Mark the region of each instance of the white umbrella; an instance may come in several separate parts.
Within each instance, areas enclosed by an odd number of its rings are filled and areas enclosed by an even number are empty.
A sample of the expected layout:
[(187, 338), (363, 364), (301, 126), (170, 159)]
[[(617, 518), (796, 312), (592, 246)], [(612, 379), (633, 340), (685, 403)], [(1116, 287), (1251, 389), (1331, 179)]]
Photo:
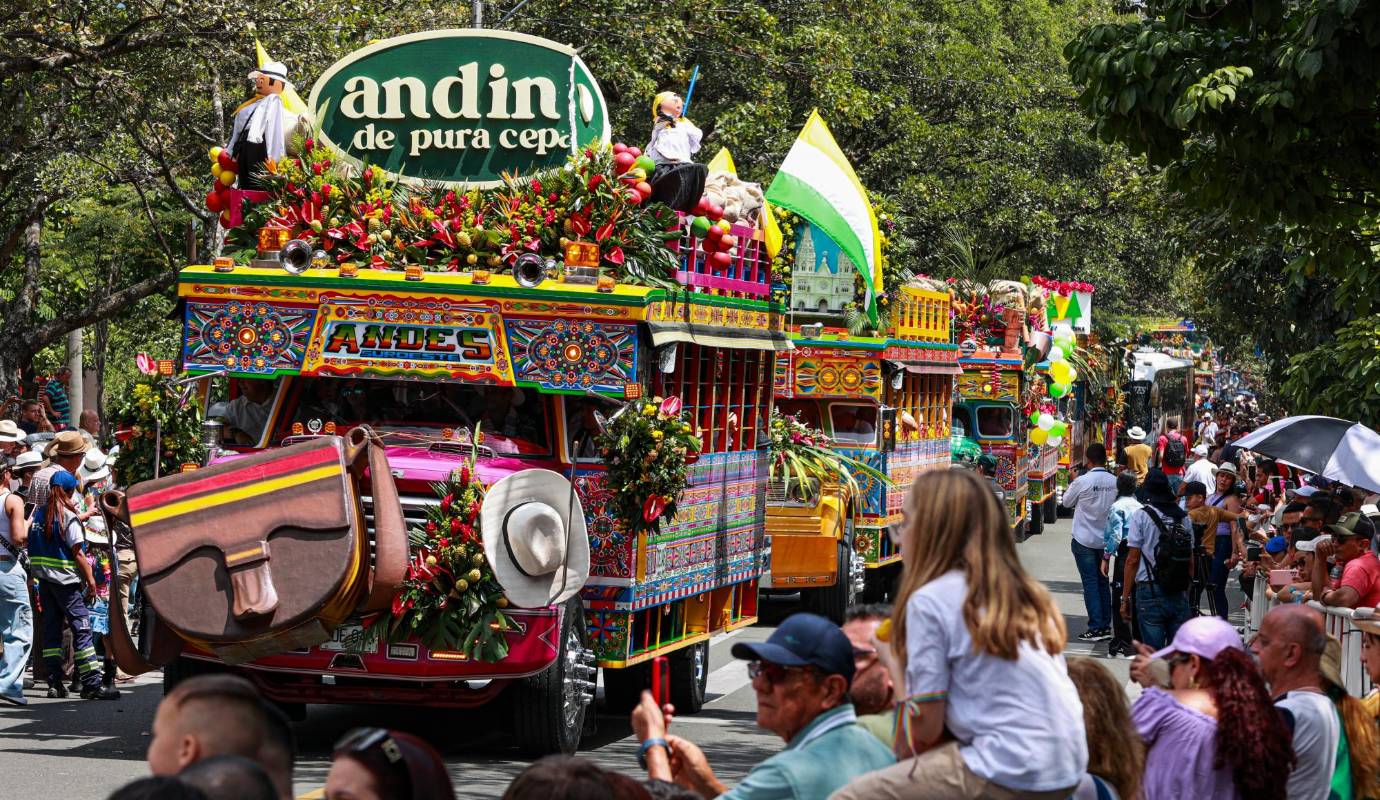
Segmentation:
[(1288, 463), (1331, 480), (1380, 493), (1380, 434), (1358, 423), (1325, 416), (1304, 415), (1282, 419), (1261, 428), (1231, 443), (1240, 448), (1253, 451)]

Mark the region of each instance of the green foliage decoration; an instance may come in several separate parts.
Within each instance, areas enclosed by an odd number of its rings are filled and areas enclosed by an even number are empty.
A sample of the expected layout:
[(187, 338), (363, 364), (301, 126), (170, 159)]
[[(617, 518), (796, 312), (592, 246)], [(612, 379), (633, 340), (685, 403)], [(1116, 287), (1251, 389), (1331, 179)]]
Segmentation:
[(200, 438), (201, 406), (194, 394), (184, 394), (181, 387), (172, 386), (170, 378), (155, 374), (140, 376), (120, 403), (114, 408), (114, 416), (121, 428), (129, 430), (129, 437), (122, 442), (116, 466), (119, 484), (127, 486), (155, 478), (155, 462), (158, 462), (158, 475), (165, 476), (179, 472), (185, 464), (201, 465), (205, 457), (205, 449)]
[(683, 411), (678, 397), (633, 399), (595, 438), (594, 443), (607, 467), (606, 484), (617, 488), (612, 505), (615, 515), (626, 531), (633, 535), (656, 530), (661, 520), (675, 517), (679, 496), (688, 485), (690, 461), (701, 451), (702, 441), (689, 415)]

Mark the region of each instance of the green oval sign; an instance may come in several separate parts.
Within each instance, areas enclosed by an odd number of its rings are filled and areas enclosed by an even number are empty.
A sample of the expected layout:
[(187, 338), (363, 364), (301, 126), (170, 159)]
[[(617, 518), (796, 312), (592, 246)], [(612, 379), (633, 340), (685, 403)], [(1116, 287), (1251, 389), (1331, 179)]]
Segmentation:
[(609, 139), (609, 117), (599, 85), (573, 48), (545, 39), (516, 33), (477, 29), (454, 29), (412, 34), (384, 40), (357, 51), (332, 65), (314, 85), (309, 102), (324, 141), (354, 163), (367, 162), (411, 181), (475, 187), (499, 186), (505, 173), (526, 176), (564, 164), (568, 155), (584, 145)]

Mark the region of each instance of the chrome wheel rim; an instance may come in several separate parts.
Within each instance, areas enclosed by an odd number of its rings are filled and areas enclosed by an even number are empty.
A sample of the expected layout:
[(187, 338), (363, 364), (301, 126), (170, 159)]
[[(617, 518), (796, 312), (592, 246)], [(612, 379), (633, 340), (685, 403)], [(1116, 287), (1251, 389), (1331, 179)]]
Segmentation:
[(593, 700), (595, 684), (593, 678), (595, 671), (593, 652), (585, 647), (578, 631), (573, 628), (566, 635), (562, 693), (562, 709), (563, 719), (567, 728), (572, 729), (579, 724), (581, 715), (588, 704)]

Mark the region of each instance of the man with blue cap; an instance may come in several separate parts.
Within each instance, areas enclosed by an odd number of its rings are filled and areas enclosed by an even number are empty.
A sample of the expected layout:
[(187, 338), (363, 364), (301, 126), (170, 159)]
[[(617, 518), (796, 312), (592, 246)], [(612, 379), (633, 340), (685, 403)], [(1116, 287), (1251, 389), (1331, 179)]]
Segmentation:
[(717, 779), (702, 750), (687, 739), (666, 733), (673, 707), (659, 708), (648, 691), (632, 714), (632, 726), (642, 743), (638, 751), (651, 779), (673, 780), (707, 798), (727, 798), (731, 800), (802, 800), (825, 797), (860, 776), (895, 763), (893, 753), (858, 724), (848, 691), (856, 667), (852, 645), (839, 628), (824, 617), (801, 612), (786, 619), (764, 643), (736, 643), (731, 650), (733, 657), (749, 661), (748, 670), (757, 699), (757, 724), (781, 737), (787, 744), (786, 749), (754, 767), (738, 785), (730, 789)]

